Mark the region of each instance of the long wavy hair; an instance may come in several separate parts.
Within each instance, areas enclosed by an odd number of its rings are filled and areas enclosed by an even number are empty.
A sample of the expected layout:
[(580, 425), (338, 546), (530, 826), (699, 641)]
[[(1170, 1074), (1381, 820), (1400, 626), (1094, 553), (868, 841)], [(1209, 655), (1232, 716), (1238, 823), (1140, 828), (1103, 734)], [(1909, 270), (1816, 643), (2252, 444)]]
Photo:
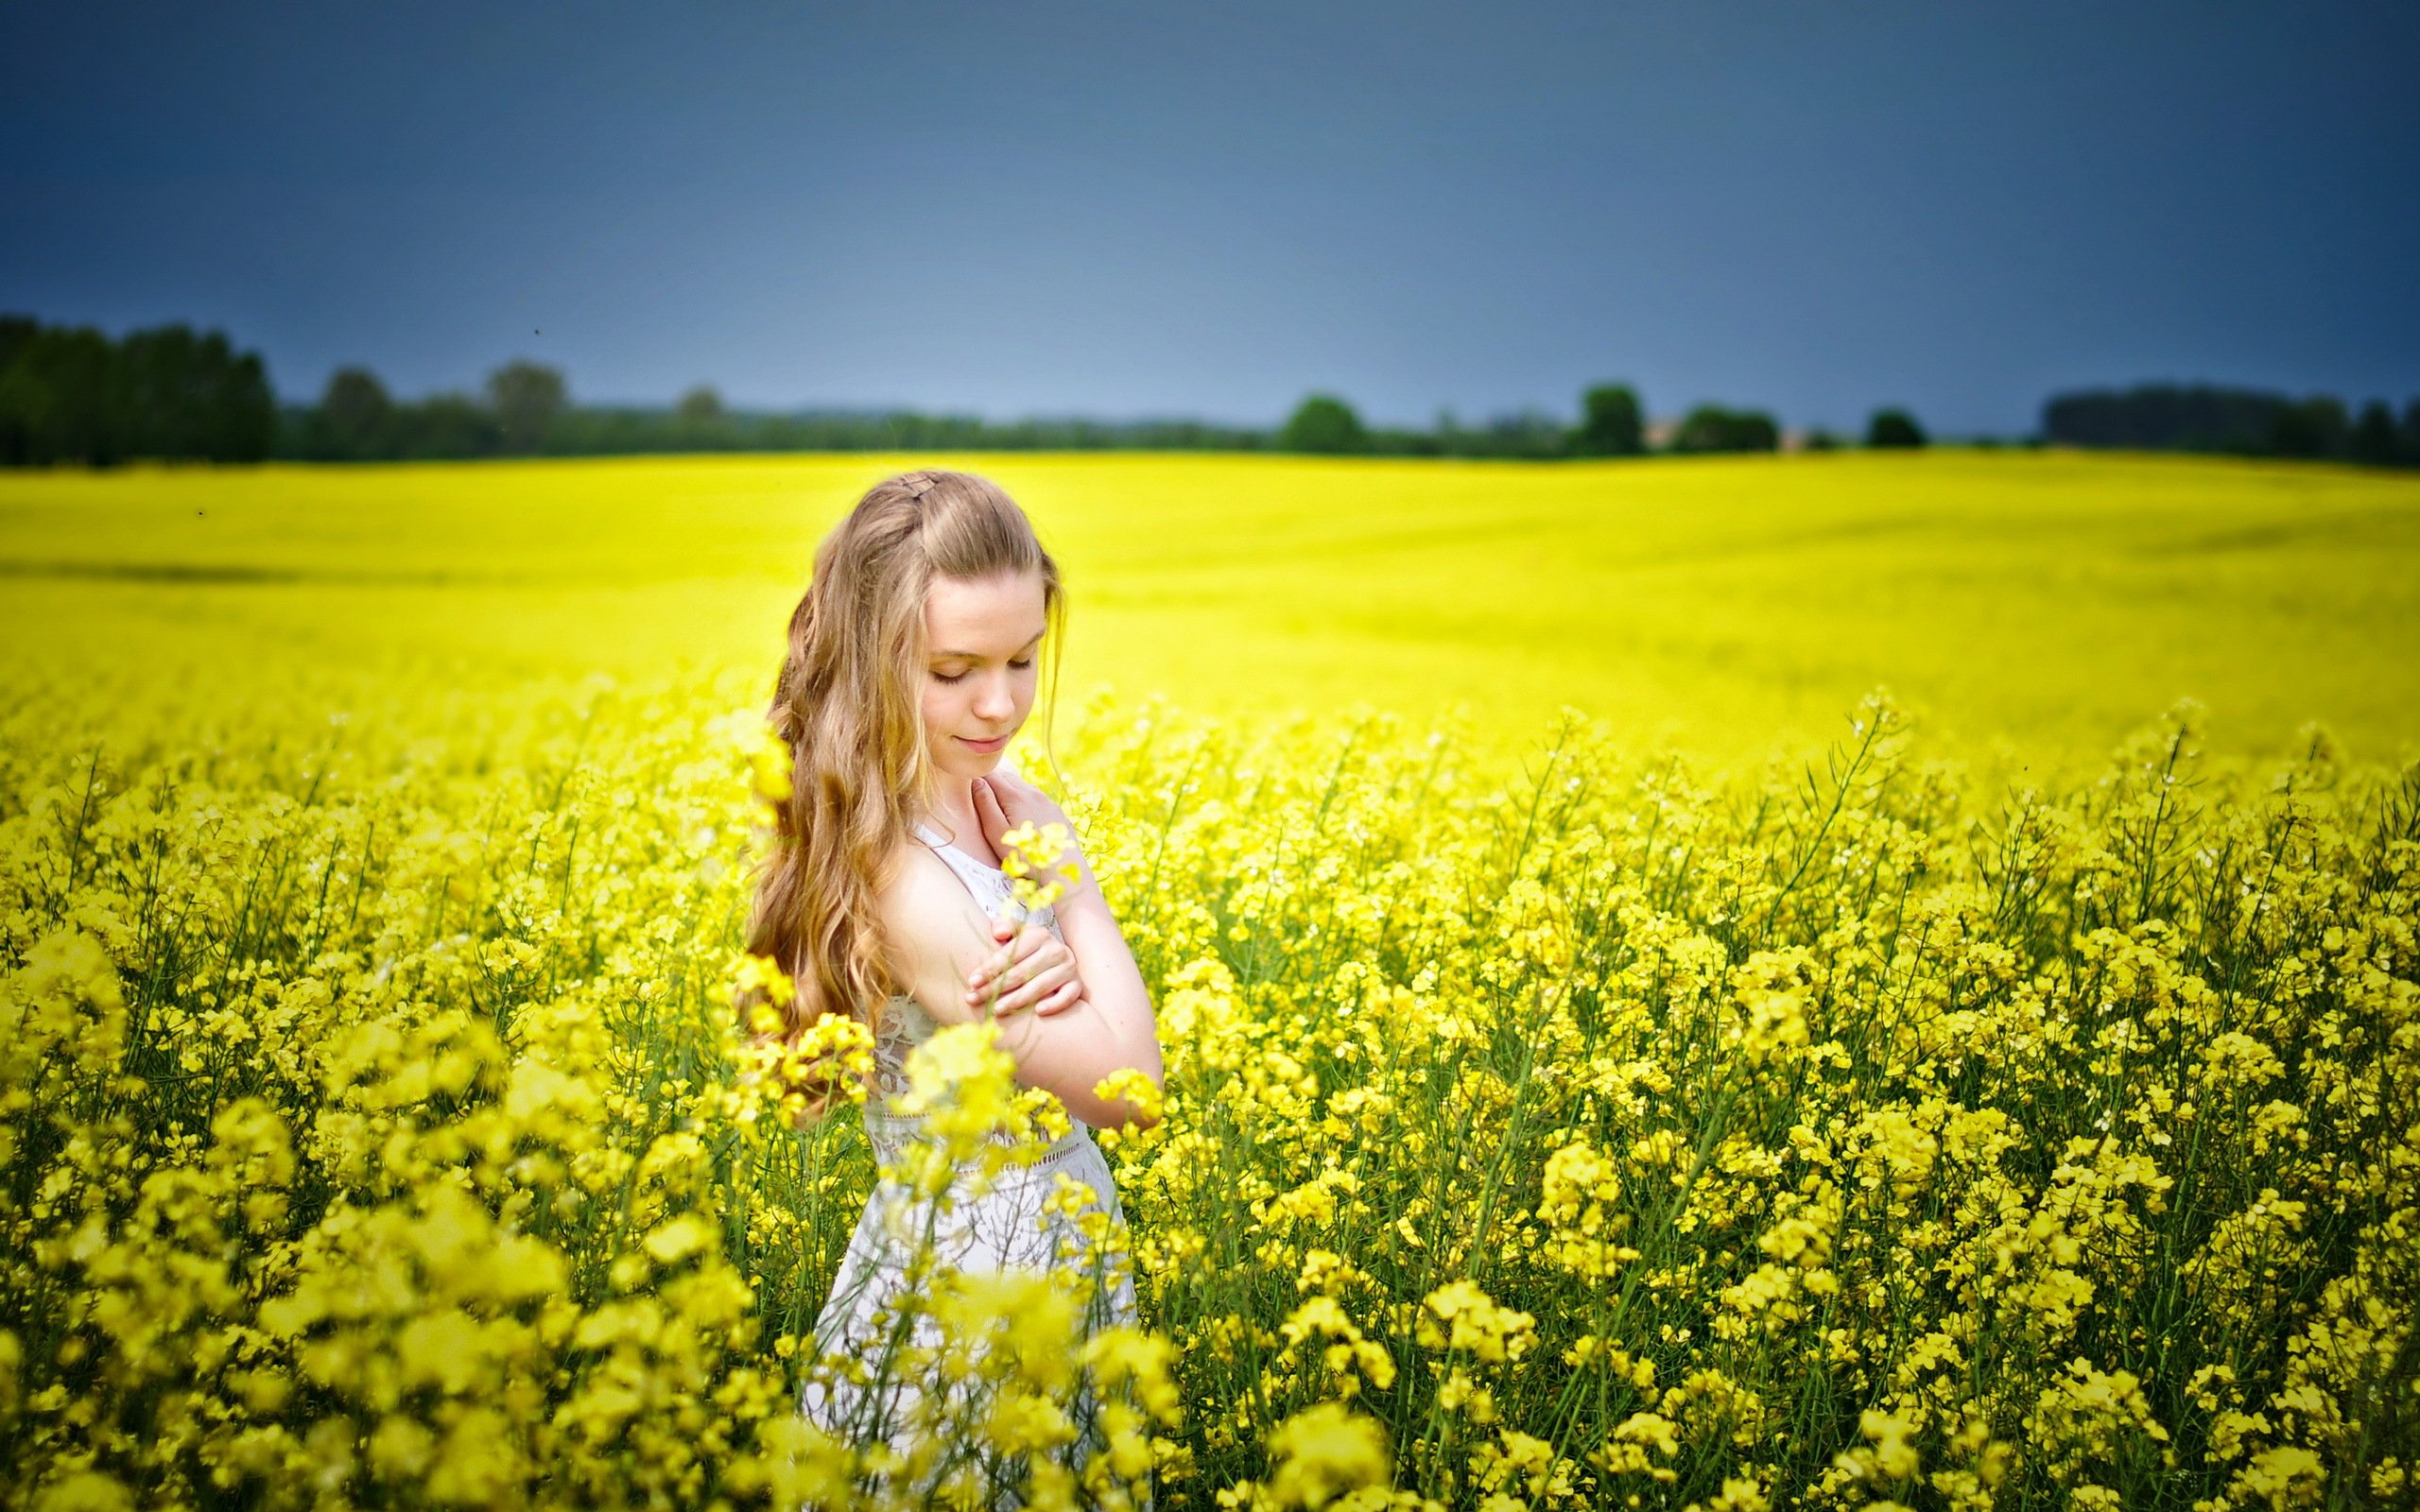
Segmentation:
[(775, 810), (775, 843), (757, 876), (748, 950), (770, 958), (795, 980), (795, 995), (782, 1009), (786, 1043), (825, 1014), (848, 1014), (879, 1032), (879, 1016), (895, 989), (877, 907), (880, 889), (932, 787), (921, 706), (926, 591), (935, 578), (974, 580), (1036, 570), (1042, 578), (1046, 609), (1044, 729), (1047, 744), (1064, 607), (1059, 570), (1018, 506), (994, 483), (972, 473), (924, 470), (892, 476), (874, 485), (818, 548), (810, 585), (793, 611), (768, 719), (790, 754), (791, 793)]

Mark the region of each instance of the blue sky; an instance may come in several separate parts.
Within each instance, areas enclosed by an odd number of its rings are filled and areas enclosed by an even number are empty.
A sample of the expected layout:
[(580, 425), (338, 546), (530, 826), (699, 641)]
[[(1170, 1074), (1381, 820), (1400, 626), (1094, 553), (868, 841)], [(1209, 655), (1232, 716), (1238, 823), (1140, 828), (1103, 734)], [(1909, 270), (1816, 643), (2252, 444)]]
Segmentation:
[(716, 6), (16, 6), (0, 17), (0, 307), (118, 330), (180, 318), (218, 326), (265, 352), (282, 392), (310, 397), (339, 363), (368, 363), (403, 394), (467, 387), (516, 354), (562, 366), (578, 399), (664, 402), (701, 380), (752, 407), (908, 405), (988, 414), (1186, 415), (1266, 423), (1319, 387), (1395, 423), (1574, 406), (1587, 382), (1627, 378), (1660, 416), (1705, 400), (1767, 406), (1788, 423), (1856, 427), (1876, 404), (1906, 404), (1938, 430), (2023, 433), (2054, 388), (2170, 377), (2395, 400), (2420, 396), (2420, 6), (2196, 4), (1396, 4)]

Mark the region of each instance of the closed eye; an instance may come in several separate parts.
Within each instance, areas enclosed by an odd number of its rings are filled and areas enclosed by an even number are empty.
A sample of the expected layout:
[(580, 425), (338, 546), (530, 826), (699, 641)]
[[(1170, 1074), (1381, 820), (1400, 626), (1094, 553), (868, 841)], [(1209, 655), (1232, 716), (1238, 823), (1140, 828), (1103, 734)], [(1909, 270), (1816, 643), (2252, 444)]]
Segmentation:
[[(948, 673), (932, 668), (929, 673), (935, 679), (945, 684), (953, 684), (962, 681), (970, 669)], [(1028, 655), (1020, 659), (1011, 659), (1007, 664), (1011, 667), (1021, 670), (1032, 666), (1036, 660), (1034, 656)]]

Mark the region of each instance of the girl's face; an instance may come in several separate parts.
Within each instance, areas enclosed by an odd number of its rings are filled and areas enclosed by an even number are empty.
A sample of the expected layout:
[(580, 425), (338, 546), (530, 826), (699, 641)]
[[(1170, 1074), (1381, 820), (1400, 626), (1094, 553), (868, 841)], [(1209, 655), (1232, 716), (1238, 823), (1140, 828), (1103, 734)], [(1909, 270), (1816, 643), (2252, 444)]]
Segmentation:
[(1038, 570), (977, 579), (935, 578), (925, 602), (925, 658), (922, 679), (922, 710), (929, 760), (936, 772), (963, 782), (992, 772), (1007, 744), (1027, 718), (1036, 693), (1039, 646), (1046, 625), (1043, 582)]

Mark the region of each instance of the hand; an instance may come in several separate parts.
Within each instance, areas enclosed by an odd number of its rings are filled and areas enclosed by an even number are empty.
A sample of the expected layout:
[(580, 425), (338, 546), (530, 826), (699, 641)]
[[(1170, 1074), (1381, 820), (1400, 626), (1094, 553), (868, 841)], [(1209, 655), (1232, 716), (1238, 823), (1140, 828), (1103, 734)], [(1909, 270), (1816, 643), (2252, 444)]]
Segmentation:
[[(977, 821), (994, 854), (1006, 856), (1006, 834), (1018, 824), (1030, 823), (1038, 829), (1052, 822), (1065, 827), (1074, 845), (1074, 827), (1061, 807), (1046, 795), (1002, 764), (990, 774), (974, 779), (972, 794)], [(1075, 868), (1076, 880), (1071, 890), (1081, 887), (1092, 876), (1079, 843), (1074, 853), (1063, 858)]]
[(1073, 954), (1060, 938), (1041, 923), (994, 920), (992, 927), (998, 948), (970, 973), (965, 997), (970, 1007), (989, 1005), (994, 1017), (1030, 1008), (1038, 1018), (1053, 1016), (1075, 1005), (1084, 995)]

